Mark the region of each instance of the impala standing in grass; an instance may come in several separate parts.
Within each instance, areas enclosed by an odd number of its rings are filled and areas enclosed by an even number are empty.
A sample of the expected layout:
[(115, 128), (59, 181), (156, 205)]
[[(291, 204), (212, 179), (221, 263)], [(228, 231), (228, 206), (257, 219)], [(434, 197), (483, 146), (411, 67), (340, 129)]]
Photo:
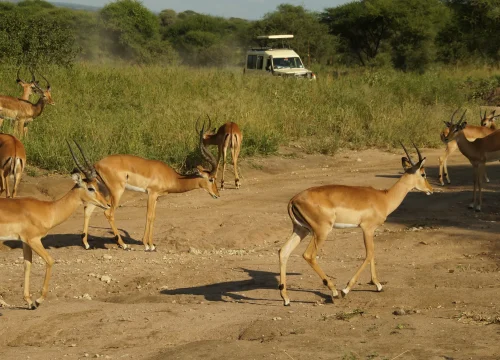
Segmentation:
[[(95, 176), (82, 178), (79, 172), (74, 172), (72, 176), (75, 186), (63, 197), (55, 201), (43, 201), (32, 198), (0, 199), (0, 240), (21, 240), (23, 245), (24, 267), (25, 276), (24, 283), (24, 297), (30, 309), (34, 309), (45, 300), (48, 290), (48, 286), (54, 261), (42, 244), (41, 239), (47, 235), (48, 231), (68, 219), (81, 204), (90, 204), (106, 209), (110, 208), (106, 200), (107, 189), (98, 182)], [(30, 273), (32, 261), (32, 251), (38, 254), (46, 263), (46, 270), (41, 295), (33, 304), (30, 293)], [(76, 157), (74, 157), (77, 166), (83, 170)]]
[[(203, 143), (204, 125), (199, 133), (199, 145), (202, 156), (210, 163), (210, 170), (198, 166), (195, 173), (191, 175), (183, 175), (178, 173), (165, 163), (155, 160), (150, 160), (130, 155), (114, 155), (108, 156), (99, 161), (92, 166), (86, 158), (85, 159), (87, 165), (86, 174), (96, 174), (109, 190), (111, 207), (105, 211), (105, 215), (109, 222), (119, 246), (124, 249), (128, 247), (123, 241), (115, 224), (114, 213), (125, 190), (131, 190), (148, 194), (146, 223), (143, 241), (145, 251), (155, 251), (155, 246), (153, 242), (153, 225), (156, 214), (156, 205), (158, 197), (170, 193), (181, 193), (197, 189), (203, 189), (214, 198), (219, 198), (219, 192), (216, 185), (215, 176), (217, 165), (215, 158), (206, 148)], [(82, 238), (85, 248), (89, 250), (88, 237), (88, 228), (91, 215), (95, 208), (94, 204), (89, 204), (85, 207), (84, 216), (84, 226)]]
[(25, 136), (28, 130), (27, 129), (26, 124), (32, 121), (39, 116), (40, 116), (44, 109), (46, 104), (54, 105), (55, 104), (51, 96), (51, 85), (43, 75), (42, 76), (47, 83), (47, 87), (44, 89), (39, 86), (37, 82), (34, 82), (34, 88), (36, 93), (40, 94), (39, 100), (34, 104), (29, 101), (9, 96), (0, 96), (0, 127), (2, 126), (4, 119), (14, 120), (16, 123), (16, 130), (19, 137)]
[(286, 289), (286, 264), (291, 253), (309, 233), (313, 236), (303, 256), (304, 258), (319, 276), (332, 293), (332, 297), (338, 297), (338, 293), (333, 282), (326, 275), (317, 262), (316, 254), (325, 241), (332, 228), (353, 228), (360, 227), (363, 232), (366, 255), (365, 260), (346, 286), (342, 291), (342, 295), (346, 296), (355, 284), (359, 276), (365, 267), (370, 263), (371, 269), (371, 280), (379, 292), (383, 288), (377, 277), (375, 269), (374, 250), (374, 231), (386, 221), (387, 216), (397, 209), (408, 193), (413, 188), (430, 194), (434, 191), (426, 178), (424, 167), (425, 158), (422, 158), (420, 151), (415, 146), (419, 159), (415, 164), (404, 147), (407, 157), (402, 159), (403, 164), (410, 163), (411, 167), (407, 168), (399, 180), (389, 190), (378, 190), (371, 187), (348, 186), (342, 185), (328, 185), (311, 188), (301, 192), (292, 198), (288, 205), (288, 211), (293, 227), (292, 235), (279, 251), (280, 273), (280, 293), (286, 307), (291, 304)]

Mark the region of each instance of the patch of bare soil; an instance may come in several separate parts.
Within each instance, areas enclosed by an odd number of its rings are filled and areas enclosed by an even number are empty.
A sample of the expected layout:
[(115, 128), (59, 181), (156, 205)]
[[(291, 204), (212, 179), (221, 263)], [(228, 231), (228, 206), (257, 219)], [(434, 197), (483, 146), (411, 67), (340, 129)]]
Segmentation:
[[(242, 160), (242, 189), (227, 188), (220, 199), (214, 200), (201, 190), (164, 196), (158, 203), (154, 234), (158, 252), (144, 253), (141, 240), (146, 216), (146, 198), (144, 194), (126, 192), (116, 218), (118, 227), (133, 250), (124, 251), (117, 248), (106, 220), (101, 211), (95, 210), (90, 229), (90, 251), (83, 250), (80, 236), (83, 223), (83, 209), (78, 210), (68, 221), (52, 230), (43, 243), (56, 260), (48, 300), (37, 310), (28, 312), (22, 298), (23, 268), (21, 243), (12, 241), (0, 243), (0, 296), (13, 307), (0, 309), (0, 359), (241, 359), (500, 359), (499, 328), (500, 222), (500, 167), (495, 163), (487, 168), (491, 183), (486, 186), (482, 214), (466, 209), (472, 197), (472, 172), (467, 160), (457, 153), (449, 161), (452, 185), (439, 187), (437, 183), (437, 158), (443, 150), (426, 150), (428, 175), (436, 191), (431, 197), (419, 192), (410, 193), (401, 206), (376, 233), (376, 255), (378, 275), (385, 285), (383, 292), (377, 293), (369, 281), (369, 270), (363, 273), (358, 284), (348, 296), (332, 303), (327, 289), (301, 256), (307, 245), (307, 238), (292, 255), (288, 263), (288, 283), (292, 307), (284, 307), (278, 291), (278, 250), (290, 234), (291, 226), (286, 209), (288, 200), (298, 192), (312, 186), (334, 183), (388, 188), (401, 174), (401, 154), (370, 150), (357, 152), (345, 151), (333, 157), (304, 155), (288, 148), (283, 156)], [(358, 229), (333, 230), (320, 254), (319, 263), (341, 290), (364, 259), (363, 233)], [(32, 178), (24, 176), (19, 193), (46, 199), (59, 197), (73, 186), (68, 175)], [(31, 291), (35, 297), (39, 295), (44, 269), (41, 259), (36, 256), (32, 271)]]

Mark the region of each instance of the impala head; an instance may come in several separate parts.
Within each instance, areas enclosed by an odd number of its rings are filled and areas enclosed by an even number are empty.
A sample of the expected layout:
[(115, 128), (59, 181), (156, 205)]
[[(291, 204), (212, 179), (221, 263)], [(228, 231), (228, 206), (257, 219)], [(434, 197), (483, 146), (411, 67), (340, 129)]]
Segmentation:
[(463, 120), (467, 111), (468, 110), (465, 110), (459, 121), (455, 124), (453, 120), (455, 115), (459, 109), (457, 109), (453, 114), (450, 122), (445, 122), (445, 123), (448, 127), (443, 131), (441, 135), (442, 141), (446, 143), (455, 139), (455, 138), (459, 133), (462, 130), (467, 126), (467, 122)]
[(496, 110), (493, 110), (488, 116), (486, 113), (486, 109), (484, 113), (485, 114), (481, 114), (481, 109), (480, 111), (480, 116), (481, 126), (485, 126), (487, 127), (494, 128), (496, 124), (495, 123), (495, 118), (499, 116), (500, 116), (500, 115), (495, 115)]
[(205, 125), (205, 122), (200, 130), (198, 130), (198, 122), (197, 120), (196, 129), (197, 133), (199, 133), (199, 145), (202, 157), (210, 164), (210, 168), (206, 169), (201, 166), (197, 166), (197, 175), (206, 180), (202, 182), (202, 188), (210, 194), (214, 199), (220, 197), (220, 195), (216, 183), (216, 179), (217, 161), (213, 155), (206, 147), (204, 143)]
[[(109, 198), (109, 191), (102, 181), (99, 181), (99, 178), (95, 169), (88, 161), (88, 160), (79, 144), (75, 142), (83, 157), (87, 167), (83, 167), (74, 153), (70, 143), (67, 141), (69, 149), (77, 167), (72, 173), (72, 177), (76, 185), (76, 187), (80, 189), (80, 195), (82, 200), (85, 204), (89, 203), (104, 209), (109, 209), (110, 205), (107, 199)], [(85, 174), (85, 178), (82, 177), (81, 173)]]
[(404, 145), (401, 143), (402, 146), (407, 156), (408, 157), (402, 157), (402, 163), (405, 175), (411, 179), (413, 187), (418, 190), (424, 192), (428, 195), (433, 194), (433, 189), (427, 180), (424, 165), (426, 158), (422, 156), (419, 150), (414, 143), (412, 143), (415, 148), (417, 152), (418, 157), (418, 161), (416, 164), (412, 159)]
[(23, 94), (27, 94), (28, 96), (32, 95), (35, 91), (38, 84), (38, 81), (36, 81), (35, 76), (31, 69), (29, 69), (32, 76), (31, 81), (28, 82), (21, 79), (20, 76), (20, 71), (21, 67), (20, 67), (17, 72), (17, 77), (16, 81), (23, 89)]
[(44, 102), (51, 105), (55, 105), (55, 103), (52, 98), (51, 95), (51, 87), (49, 81), (40, 73), (39, 73), (46, 82), (47, 85), (45, 89), (40, 86), (37, 81), (34, 85), (34, 88), (35, 92), (39, 94), (42, 98)]

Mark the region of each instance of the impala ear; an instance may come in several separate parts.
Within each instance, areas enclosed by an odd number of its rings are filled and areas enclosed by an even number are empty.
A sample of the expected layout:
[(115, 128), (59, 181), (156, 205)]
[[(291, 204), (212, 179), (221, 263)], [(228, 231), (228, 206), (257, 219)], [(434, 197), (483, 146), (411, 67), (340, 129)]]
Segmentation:
[(412, 166), (408, 158), (407, 157), (403, 157), (401, 158), (402, 164), (402, 166), (405, 172), (410, 169), (412, 168)]
[(77, 186), (82, 187), (83, 185), (83, 181), (82, 177), (80, 173), (76, 168), (72, 173), (71, 176), (73, 180)]

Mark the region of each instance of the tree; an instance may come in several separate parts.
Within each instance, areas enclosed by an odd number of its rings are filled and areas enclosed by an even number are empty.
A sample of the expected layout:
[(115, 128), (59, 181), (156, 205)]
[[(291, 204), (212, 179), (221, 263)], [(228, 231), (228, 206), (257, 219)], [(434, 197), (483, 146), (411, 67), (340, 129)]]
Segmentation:
[(249, 34), (252, 37), (246, 41), (251, 42), (259, 35), (285, 34), (293, 34), (295, 38), (289, 42), (293, 48), (302, 58), (307, 59), (313, 62), (326, 62), (330, 57), (334, 55), (338, 44), (337, 38), (328, 34), (328, 29), (326, 25), (320, 23), (319, 14), (307, 10), (302, 6), (296, 6), (288, 4), (283, 4), (278, 6), (276, 11), (266, 14), (263, 19), (254, 23)]
[(175, 55), (170, 44), (165, 41), (161, 41), (159, 29), (160, 25), (157, 17), (140, 3), (138, 0), (119, 0), (105, 6), (100, 12), (101, 25), (102, 29), (102, 36), (107, 39), (106, 44), (109, 51), (116, 56), (128, 60), (147, 63), (158, 62), (170, 62), (175, 59)]

